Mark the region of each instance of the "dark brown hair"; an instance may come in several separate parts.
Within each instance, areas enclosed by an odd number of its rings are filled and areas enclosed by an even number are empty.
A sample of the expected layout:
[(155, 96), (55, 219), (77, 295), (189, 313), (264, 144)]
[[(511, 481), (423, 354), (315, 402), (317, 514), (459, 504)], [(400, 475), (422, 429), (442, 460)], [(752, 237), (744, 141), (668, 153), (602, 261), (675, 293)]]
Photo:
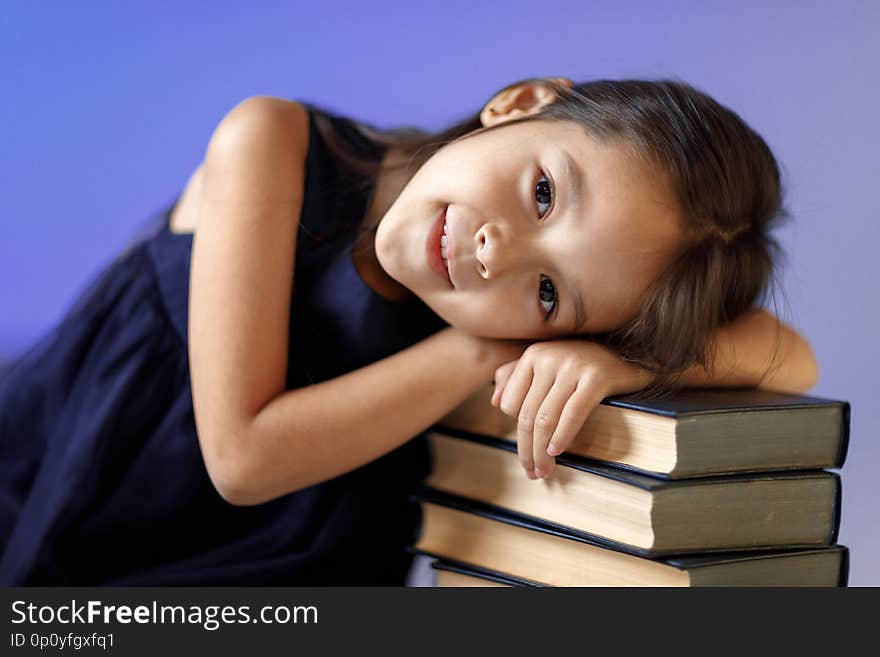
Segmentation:
[[(779, 167), (766, 142), (735, 113), (688, 84), (675, 80), (597, 80), (569, 86), (543, 78), (515, 82), (498, 92), (526, 82), (544, 84), (559, 96), (536, 113), (491, 126), (488, 130), (527, 120), (575, 121), (596, 139), (625, 139), (641, 157), (648, 158), (671, 185), (679, 201), (685, 234), (670, 264), (654, 280), (636, 317), (614, 330), (583, 336), (613, 349), (620, 357), (655, 374), (654, 383), (641, 393), (646, 397), (666, 396), (681, 386), (680, 376), (695, 363), (714, 373), (716, 354), (711, 338), (717, 329), (733, 321), (765, 299), (771, 285), (777, 286), (776, 268), (785, 254), (770, 230), (790, 216), (783, 206)], [(408, 127), (382, 131), (364, 124), (357, 124), (363, 134), (379, 146), (395, 146), (408, 154), (407, 166), (419, 167), (443, 146), (483, 127), (479, 112), (435, 134)], [(374, 183), (379, 162), (358, 157), (335, 139), (331, 123), (316, 113), (316, 124), (329, 147), (365, 186)]]

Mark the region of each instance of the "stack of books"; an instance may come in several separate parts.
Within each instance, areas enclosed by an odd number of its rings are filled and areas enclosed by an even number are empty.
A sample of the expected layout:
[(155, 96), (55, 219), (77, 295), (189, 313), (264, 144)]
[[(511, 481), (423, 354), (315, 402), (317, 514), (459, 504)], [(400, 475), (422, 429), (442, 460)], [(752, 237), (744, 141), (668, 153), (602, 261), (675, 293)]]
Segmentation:
[(422, 529), (410, 552), (432, 557), (438, 586), (847, 586), (849, 549), (836, 543), (841, 515), (840, 474), (827, 470), (843, 466), (849, 439), (850, 407), (848, 402), (748, 388), (690, 388), (663, 399), (643, 400), (637, 394), (607, 398), (593, 411), (569, 449), (558, 457), (551, 477), (529, 481), (517, 457), (516, 420), (491, 405), (492, 383), (475, 393), (428, 432), (433, 454), (433, 470), (415, 497), (422, 510)]

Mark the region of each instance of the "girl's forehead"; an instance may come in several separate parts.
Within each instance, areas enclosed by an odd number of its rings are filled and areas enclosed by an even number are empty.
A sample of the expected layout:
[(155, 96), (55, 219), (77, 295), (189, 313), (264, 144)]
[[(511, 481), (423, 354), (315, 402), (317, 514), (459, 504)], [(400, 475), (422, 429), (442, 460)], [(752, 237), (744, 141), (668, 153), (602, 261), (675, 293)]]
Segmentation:
[(503, 126), (487, 134), (496, 136), (501, 141), (532, 146), (540, 146), (548, 143), (559, 144), (574, 140), (586, 139), (587, 135), (582, 126), (578, 122), (541, 119), (531, 119)]
[(653, 201), (662, 205), (677, 207), (673, 185), (663, 168), (630, 140), (620, 135), (595, 136), (590, 133), (584, 125), (574, 121), (536, 120), (510, 126), (528, 128), (517, 135), (510, 135), (512, 141), (535, 149), (540, 153), (561, 161), (566, 158), (572, 162), (574, 170), (565, 169), (566, 173), (579, 176), (584, 189), (598, 193), (604, 193), (627, 197), (650, 197)]
[(495, 154), (502, 155), (518, 148), (522, 152), (568, 153), (577, 162), (597, 164), (604, 163), (618, 171), (637, 170), (640, 175), (656, 172), (657, 167), (629, 140), (619, 135), (595, 136), (583, 124), (570, 120), (535, 119), (512, 124), (485, 134), (501, 148)]
[[(678, 234), (680, 230), (679, 205), (674, 186), (665, 171), (652, 159), (648, 157), (630, 140), (618, 135), (595, 136), (580, 122), (568, 120), (533, 119), (502, 126), (483, 135), (487, 140), (473, 142), (474, 157), (487, 157), (500, 167), (506, 164), (520, 166), (522, 157), (540, 157), (558, 165), (553, 173), (560, 177), (567, 175), (577, 176), (585, 205), (607, 204), (609, 209), (614, 209), (609, 220), (619, 223), (621, 215), (629, 215), (629, 222), (653, 224), (654, 232)], [(573, 163), (573, 167), (561, 166), (566, 159)], [(658, 222), (656, 214), (665, 215), (665, 221)], [(560, 187), (567, 186), (568, 180), (559, 180)]]

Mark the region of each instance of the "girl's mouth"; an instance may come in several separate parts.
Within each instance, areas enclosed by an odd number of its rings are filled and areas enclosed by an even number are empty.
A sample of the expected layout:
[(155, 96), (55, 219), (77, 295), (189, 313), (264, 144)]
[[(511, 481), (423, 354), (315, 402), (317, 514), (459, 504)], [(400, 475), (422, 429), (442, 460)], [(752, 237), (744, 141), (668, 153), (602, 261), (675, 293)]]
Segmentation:
[(444, 235), (444, 226), (446, 222), (446, 206), (442, 211), (432, 225), (427, 237), (426, 244), (426, 252), (428, 265), (431, 270), (448, 282), (450, 287), (454, 287), (451, 280), (447, 260), (442, 257), (447, 248), (442, 244)]

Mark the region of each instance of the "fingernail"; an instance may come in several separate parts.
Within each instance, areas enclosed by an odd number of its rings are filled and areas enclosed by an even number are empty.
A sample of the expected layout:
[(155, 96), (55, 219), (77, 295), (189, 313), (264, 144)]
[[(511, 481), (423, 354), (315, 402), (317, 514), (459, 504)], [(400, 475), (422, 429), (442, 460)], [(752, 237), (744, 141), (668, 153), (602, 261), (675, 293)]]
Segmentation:
[(533, 480), (537, 478), (534, 470), (528, 470), (526, 471), (527, 477), (531, 480)]
[(562, 450), (559, 450), (557, 446), (552, 443), (551, 442), (548, 446), (547, 450), (547, 454), (552, 456), (556, 456), (560, 454)]
[(546, 474), (544, 470), (540, 468), (535, 468), (534, 473), (535, 471), (536, 478), (543, 478)]

